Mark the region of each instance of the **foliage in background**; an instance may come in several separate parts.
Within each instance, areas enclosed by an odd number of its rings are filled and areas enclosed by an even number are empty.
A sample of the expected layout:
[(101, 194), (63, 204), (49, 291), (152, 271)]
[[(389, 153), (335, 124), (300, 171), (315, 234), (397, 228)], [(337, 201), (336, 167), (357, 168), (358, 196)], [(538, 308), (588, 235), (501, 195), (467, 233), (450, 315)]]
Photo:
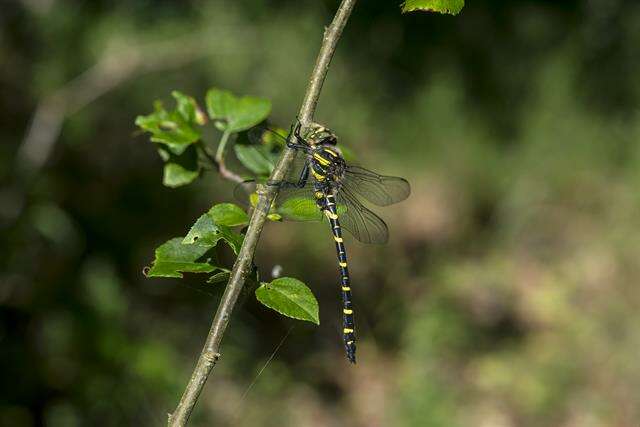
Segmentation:
[[(640, 292), (638, 288), (640, 147), (639, 90), (637, 83), (640, 6), (637, 2), (614, 0), (605, 2), (472, 2), (456, 18), (418, 13), (397, 17), (397, 2), (359, 2), (325, 87), (317, 119), (330, 124), (366, 164), (382, 164), (384, 171), (406, 173), (416, 188), (411, 198), (390, 217), (393, 240), (384, 250), (353, 245), (354, 273), (362, 322), (364, 355), (355, 373), (342, 366), (335, 323), (335, 272), (324, 226), (269, 224), (258, 258), (264, 281), (277, 263), (288, 277), (311, 277), (325, 328), (300, 321), (244, 399), (240, 399), (292, 324), (245, 295), (225, 340), (224, 362), (216, 367), (222, 399), (207, 396), (192, 425), (378, 425), (422, 426), (427, 418), (433, 425), (576, 426), (634, 426), (640, 416), (636, 398), (640, 383), (637, 359)], [(159, 185), (163, 163), (145, 138), (135, 136), (131, 119), (158, 97), (173, 108), (168, 88), (182, 88), (185, 94), (205, 94), (212, 81), (237, 93), (258, 94), (273, 101), (275, 122), (288, 123), (307, 81), (300, 69), (313, 61), (317, 46), (309, 44), (330, 13), (323, 3), (279, 2), (277, 12), (264, 2), (188, 2), (96, 1), (70, 7), (60, 2), (10, 2), (0, 15), (0, 55), (9, 59), (0, 69), (0, 163), (1, 195), (0, 361), (6, 381), (1, 382), (0, 425), (142, 425), (166, 423), (158, 414), (175, 403), (189, 374), (223, 286), (212, 285), (202, 294), (203, 274), (185, 274), (185, 279), (145, 279), (140, 273), (152, 251), (170, 236), (181, 236), (215, 201), (231, 200), (230, 185), (209, 172), (190, 185), (172, 189)], [(129, 46), (174, 38), (209, 26), (226, 27), (227, 37), (198, 37), (198, 47), (211, 53), (191, 64), (135, 78), (69, 118), (47, 166), (29, 186), (13, 182), (12, 162), (37, 99), (93, 65), (115, 33)], [(223, 240), (222, 260), (233, 252)], [(227, 281), (222, 270), (211, 277)]]

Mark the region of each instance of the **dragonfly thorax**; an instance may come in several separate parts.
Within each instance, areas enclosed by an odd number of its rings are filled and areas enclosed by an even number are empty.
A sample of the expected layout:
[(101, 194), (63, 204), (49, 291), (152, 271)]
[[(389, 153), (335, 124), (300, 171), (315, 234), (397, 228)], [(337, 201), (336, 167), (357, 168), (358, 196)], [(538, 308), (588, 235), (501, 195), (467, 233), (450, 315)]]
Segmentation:
[(310, 157), (311, 163), (312, 173), (316, 179), (320, 181), (339, 182), (343, 178), (346, 168), (346, 164), (344, 160), (336, 150), (329, 147), (321, 146), (314, 149)]

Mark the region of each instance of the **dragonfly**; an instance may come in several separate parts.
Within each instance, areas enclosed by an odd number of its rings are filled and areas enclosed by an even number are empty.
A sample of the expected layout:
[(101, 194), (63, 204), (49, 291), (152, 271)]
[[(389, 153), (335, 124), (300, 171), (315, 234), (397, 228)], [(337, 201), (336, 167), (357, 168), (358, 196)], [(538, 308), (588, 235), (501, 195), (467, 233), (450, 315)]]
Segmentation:
[(359, 166), (349, 164), (345, 161), (337, 144), (337, 136), (329, 129), (319, 123), (312, 123), (306, 127), (303, 136), (300, 121), (295, 122), (288, 138), (268, 128), (260, 127), (252, 129), (249, 138), (254, 141), (260, 141), (267, 132), (269, 137), (278, 138), (290, 148), (295, 150), (292, 167), (284, 180), (279, 182), (267, 182), (267, 185), (276, 185), (280, 188), (271, 210), (286, 220), (301, 221), (317, 221), (328, 220), (335, 245), (339, 269), (342, 306), (342, 336), (347, 359), (352, 363), (356, 364), (356, 340), (350, 276), (342, 231), (343, 227), (362, 243), (387, 243), (389, 235), (386, 223), (365, 205), (387, 206), (405, 200), (410, 194), (410, 185), (404, 178), (381, 175)]

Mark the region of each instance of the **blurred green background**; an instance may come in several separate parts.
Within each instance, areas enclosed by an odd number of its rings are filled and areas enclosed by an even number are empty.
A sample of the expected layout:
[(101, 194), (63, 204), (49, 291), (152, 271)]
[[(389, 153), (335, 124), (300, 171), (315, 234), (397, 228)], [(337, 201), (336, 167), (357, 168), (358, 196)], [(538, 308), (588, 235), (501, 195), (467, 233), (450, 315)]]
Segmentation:
[[(640, 112), (640, 3), (630, 0), (548, 1), (470, 1), (458, 17), (422, 14), (400, 15), (398, 1), (360, 1), (341, 40), (315, 118), (333, 128), (367, 168), (408, 178), (414, 190), (409, 200), (380, 212), (392, 229), (388, 246), (365, 246), (348, 238), (359, 337), (358, 366), (349, 366), (341, 348), (337, 274), (333, 244), (324, 226), (311, 224), (267, 224), (255, 261), (267, 278), (274, 264), (310, 285), (321, 302), (321, 327), (285, 319), (257, 303), (249, 288), (241, 298), (223, 343), (222, 355), (192, 417), (192, 425), (289, 426), (564, 426), (638, 426), (640, 415), (640, 286)], [(200, 350), (222, 290), (214, 287), (203, 293), (198, 275), (184, 281), (143, 278), (141, 271), (153, 259), (153, 249), (171, 237), (184, 235), (194, 220), (214, 203), (231, 200), (232, 185), (209, 172), (196, 184), (179, 190), (161, 187), (162, 163), (153, 146), (133, 125), (136, 115), (150, 113), (154, 99), (169, 101), (173, 88), (202, 100), (211, 85), (273, 100), (273, 120), (287, 127), (297, 112), (322, 36), (338, 2), (330, 1), (8, 0), (0, 9), (0, 426), (162, 425), (178, 400)], [(291, 332), (261, 376), (256, 375), (290, 328)]]

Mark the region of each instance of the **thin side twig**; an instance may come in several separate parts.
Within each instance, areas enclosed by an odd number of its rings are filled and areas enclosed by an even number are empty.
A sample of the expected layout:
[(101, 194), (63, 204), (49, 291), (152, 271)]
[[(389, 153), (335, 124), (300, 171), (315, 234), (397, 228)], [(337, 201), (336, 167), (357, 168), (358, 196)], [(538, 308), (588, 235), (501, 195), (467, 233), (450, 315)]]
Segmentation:
[(178, 68), (213, 53), (211, 50), (203, 50), (202, 39), (217, 39), (208, 31), (202, 30), (171, 40), (139, 45), (115, 46), (108, 45), (98, 62), (78, 76), (44, 97), (39, 101), (18, 151), (16, 162), (20, 169), (20, 173), (30, 176), (36, 175), (48, 159), (58, 138), (65, 119), (81, 110), (103, 95), (115, 89), (124, 83), (143, 74), (171, 68)]
[[(260, 189), (257, 206), (253, 213), (241, 248), (231, 273), (229, 281), (213, 319), (209, 333), (188, 384), (175, 411), (169, 415), (168, 425), (174, 427), (186, 425), (197, 400), (212, 369), (220, 356), (220, 344), (238, 297), (251, 268), (255, 250), (271, 204), (278, 191), (278, 186), (265, 186)], [(321, 47), (298, 116), (303, 127), (308, 125), (312, 120), (323, 84), (332, 58), (341, 35), (357, 0), (342, 0), (331, 24), (324, 33)], [(277, 182), (283, 180), (291, 165), (294, 153), (292, 149), (286, 148), (280, 158), (270, 177), (270, 181)]]

